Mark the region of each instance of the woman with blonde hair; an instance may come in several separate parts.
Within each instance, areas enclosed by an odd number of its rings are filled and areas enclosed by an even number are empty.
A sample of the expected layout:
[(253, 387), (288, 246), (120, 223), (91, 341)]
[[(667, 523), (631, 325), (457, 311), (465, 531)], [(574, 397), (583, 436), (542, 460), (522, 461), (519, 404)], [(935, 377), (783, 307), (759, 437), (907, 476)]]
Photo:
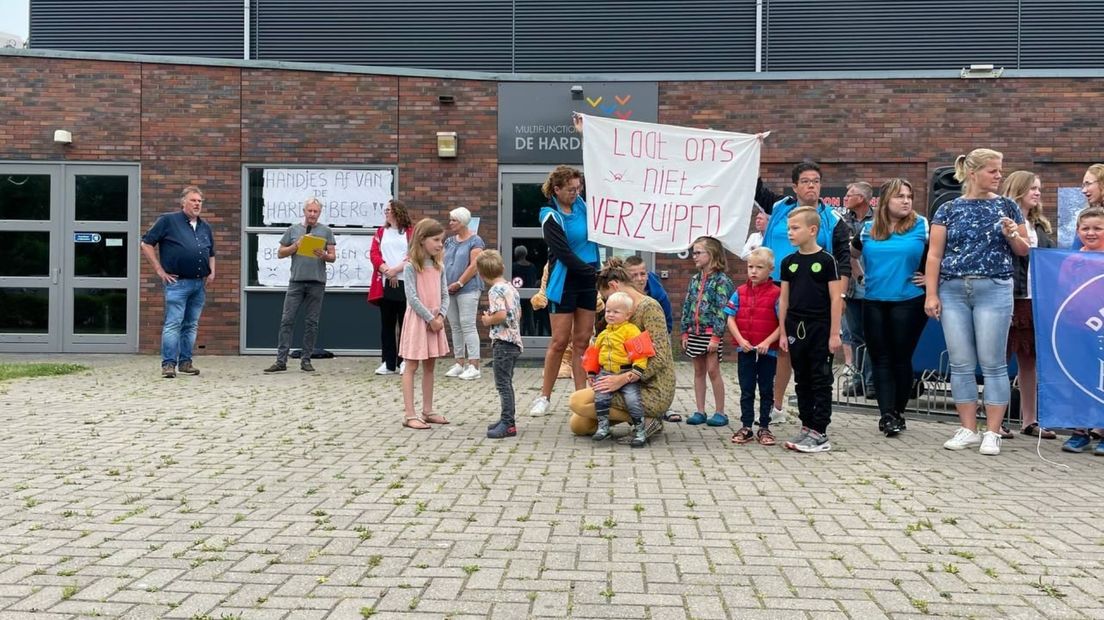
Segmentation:
[[(1053, 431), (1040, 427), (1037, 421), (1037, 384), (1035, 338), (1032, 309), (1029, 269), (1029, 256), (1013, 256), (1014, 275), (1013, 312), (1007, 347), (1007, 355), (1016, 357), (1020, 397), (1021, 432), (1026, 435), (1055, 440), (1056, 435)], [(1034, 173), (1022, 170), (1014, 172), (1004, 179), (1000, 193), (1016, 202), (1024, 217), (1028, 243), (1031, 248), (1054, 248), (1051, 223), (1043, 214), (1042, 203), (1041, 179)], [(1007, 426), (1002, 426), (1002, 437), (1007, 438), (1012, 435)]]
[[(961, 426), (943, 448), (958, 450), (980, 445), (979, 452), (984, 455), (1000, 454), (1001, 425), (1010, 399), (1006, 347), (1013, 306), (1013, 255), (1025, 256), (1029, 250), (1023, 214), (1015, 202), (998, 194), (1002, 177), (1003, 154), (989, 149), (976, 149), (955, 159), (955, 178), (963, 184), (963, 195), (942, 206), (932, 215), (929, 251), (927, 260), (925, 312), (942, 323), (949, 358), (951, 391)], [(980, 364), (984, 380), (986, 431), (979, 434), (977, 427), (978, 387), (974, 368)]]
[[(1086, 199), (1087, 204), (1085, 208), (1104, 208), (1104, 163), (1096, 163), (1088, 167), (1082, 181), (1081, 190)], [(1074, 250), (1079, 250), (1083, 247), (1080, 238), (1075, 232), (1073, 241), (1071, 247)]]

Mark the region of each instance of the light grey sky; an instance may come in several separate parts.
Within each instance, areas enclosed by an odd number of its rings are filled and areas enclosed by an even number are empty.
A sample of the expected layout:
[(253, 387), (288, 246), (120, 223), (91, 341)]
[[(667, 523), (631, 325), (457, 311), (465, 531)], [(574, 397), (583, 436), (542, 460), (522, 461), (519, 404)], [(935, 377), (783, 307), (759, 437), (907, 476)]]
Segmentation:
[(26, 40), (29, 36), (29, 0), (0, 0), (0, 32), (5, 32), (18, 35)]

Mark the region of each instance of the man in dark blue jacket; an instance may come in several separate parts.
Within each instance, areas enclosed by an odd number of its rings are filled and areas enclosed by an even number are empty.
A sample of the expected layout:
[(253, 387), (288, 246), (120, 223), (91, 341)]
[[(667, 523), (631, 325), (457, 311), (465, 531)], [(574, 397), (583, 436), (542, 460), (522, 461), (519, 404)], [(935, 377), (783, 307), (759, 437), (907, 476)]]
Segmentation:
[(181, 210), (160, 216), (141, 240), (141, 251), (164, 285), (165, 311), (161, 348), (163, 378), (175, 378), (177, 369), (182, 373), (197, 375), (201, 372), (191, 362), (199, 320), (205, 301), (205, 287), (215, 279), (215, 250), (212, 230), (206, 221), (199, 217), (204, 200), (201, 190), (194, 186), (186, 186), (181, 193)]

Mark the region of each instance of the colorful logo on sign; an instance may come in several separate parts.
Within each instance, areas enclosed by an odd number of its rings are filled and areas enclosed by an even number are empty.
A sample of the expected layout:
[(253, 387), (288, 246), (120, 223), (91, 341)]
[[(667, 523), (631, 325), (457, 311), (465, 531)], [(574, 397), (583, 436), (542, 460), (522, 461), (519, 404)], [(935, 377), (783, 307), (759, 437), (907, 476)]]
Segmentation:
[(625, 95), (614, 95), (609, 98), (603, 96), (593, 97), (586, 97), (587, 102), (591, 108), (600, 112), (607, 117), (613, 117), (623, 120), (629, 120), (633, 114), (633, 110), (627, 106), (633, 97), (630, 93)]
[[(1104, 404), (1104, 300), (1104, 275), (1098, 275), (1090, 279), (1075, 290), (1063, 301), (1058, 309), (1051, 331), (1051, 341), (1057, 362), (1065, 376), (1079, 389), (1095, 401)], [(1085, 342), (1096, 342), (1094, 355), (1085, 356)], [(1075, 257), (1070, 263), (1081, 257)]]

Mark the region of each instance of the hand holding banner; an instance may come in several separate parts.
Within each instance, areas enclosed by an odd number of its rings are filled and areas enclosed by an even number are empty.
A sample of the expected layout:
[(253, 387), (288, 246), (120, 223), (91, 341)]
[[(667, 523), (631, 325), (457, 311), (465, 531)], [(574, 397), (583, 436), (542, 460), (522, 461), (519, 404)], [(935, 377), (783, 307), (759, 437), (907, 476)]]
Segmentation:
[(739, 252), (745, 242), (750, 223), (761, 145), (757, 135), (714, 131), (584, 116), (583, 154), (587, 193), (589, 239), (610, 247), (658, 252), (682, 252), (700, 235), (716, 237), (730, 251)]

